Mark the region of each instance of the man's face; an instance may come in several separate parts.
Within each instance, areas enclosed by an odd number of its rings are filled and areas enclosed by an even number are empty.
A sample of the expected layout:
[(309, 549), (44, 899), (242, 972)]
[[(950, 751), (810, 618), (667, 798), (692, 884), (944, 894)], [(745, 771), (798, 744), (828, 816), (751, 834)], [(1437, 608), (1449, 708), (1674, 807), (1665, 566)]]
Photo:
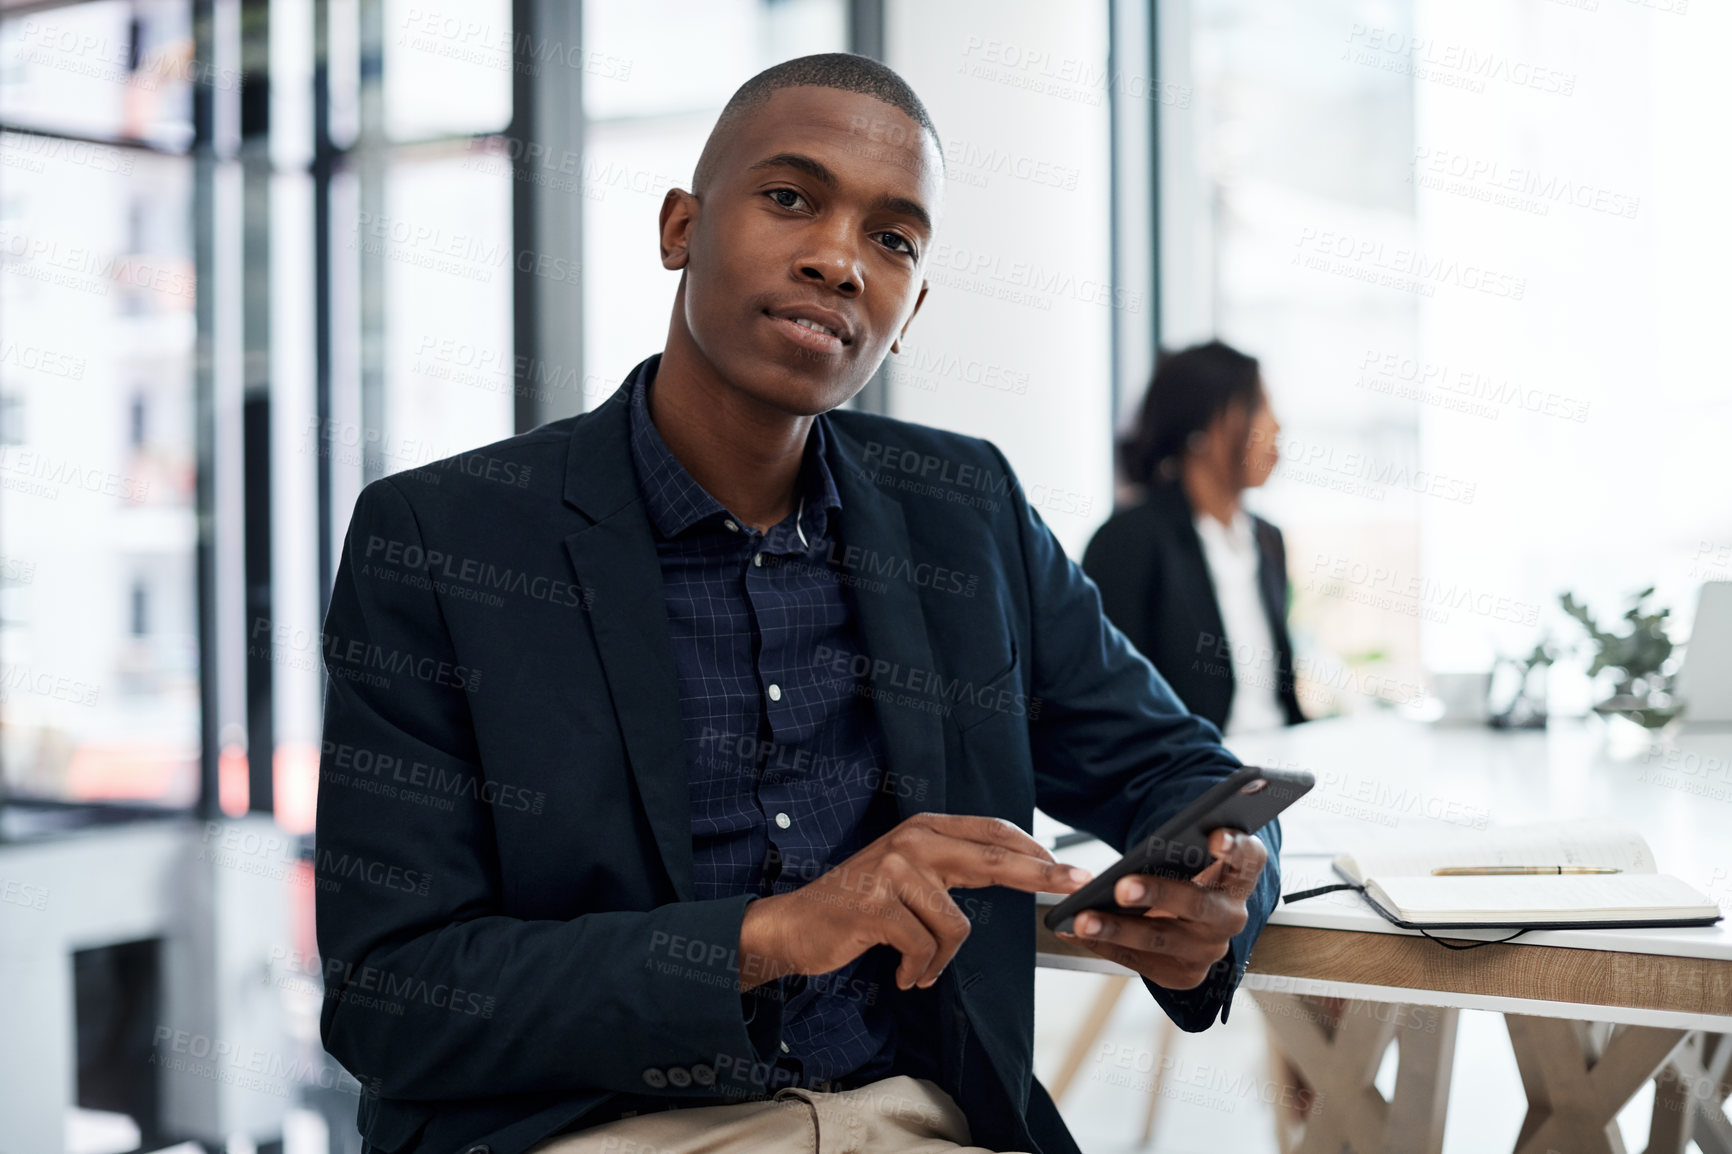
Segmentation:
[(683, 298), (674, 316), (721, 381), (780, 411), (806, 416), (834, 409), (860, 390), (901, 335), (924, 297), (923, 269), (943, 186), (937, 144), (905, 113), (868, 95), (802, 85), (780, 90), (731, 128), (701, 201), (675, 189), (663, 205), (661, 238), (664, 267), (684, 270)]

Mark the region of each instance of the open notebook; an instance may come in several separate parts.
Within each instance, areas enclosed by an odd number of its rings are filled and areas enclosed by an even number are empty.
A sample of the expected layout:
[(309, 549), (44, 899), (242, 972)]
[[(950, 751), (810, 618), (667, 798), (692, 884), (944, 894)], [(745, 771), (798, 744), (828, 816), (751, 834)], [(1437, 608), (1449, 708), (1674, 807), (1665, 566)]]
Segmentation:
[[(1381, 915), (1406, 928), (1557, 927), (1583, 928), (1713, 924), (1720, 914), (1714, 902), (1678, 878), (1657, 873), (1651, 848), (1637, 832), (1616, 821), (1582, 820), (1453, 833), (1363, 854), (1344, 854), (1333, 859), (1334, 871), (1358, 887)], [(1433, 876), (1438, 868), (1490, 866), (1592, 866), (1617, 868), (1619, 873), (1588, 875)]]

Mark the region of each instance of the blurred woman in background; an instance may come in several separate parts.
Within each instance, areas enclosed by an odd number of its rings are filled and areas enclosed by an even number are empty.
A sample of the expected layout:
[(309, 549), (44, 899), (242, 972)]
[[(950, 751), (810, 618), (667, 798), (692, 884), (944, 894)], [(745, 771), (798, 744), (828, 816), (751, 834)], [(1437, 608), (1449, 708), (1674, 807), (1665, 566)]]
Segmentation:
[(1277, 462), (1279, 426), (1271, 410), (1257, 360), (1221, 342), (1213, 341), (1161, 356), (1132, 434), (1119, 446), (1125, 478), (1143, 489), (1143, 502), (1117, 512), (1093, 536), (1081, 564), (1100, 589), (1106, 614), (1157, 668), (1189, 708), (1229, 734), (1276, 728), (1305, 721), (1295, 694), (1291, 643), (1286, 622), (1288, 583), (1282, 534), (1273, 524), (1243, 510), (1242, 493), (1265, 482)]

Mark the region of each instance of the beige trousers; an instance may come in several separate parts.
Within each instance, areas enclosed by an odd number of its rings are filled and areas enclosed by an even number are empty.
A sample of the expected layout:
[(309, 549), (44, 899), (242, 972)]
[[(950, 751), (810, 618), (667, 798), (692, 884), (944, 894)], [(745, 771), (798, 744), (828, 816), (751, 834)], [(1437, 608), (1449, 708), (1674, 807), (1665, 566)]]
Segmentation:
[(899, 1075), (848, 1091), (824, 1092), (785, 1086), (770, 1099), (707, 1107), (682, 1108), (627, 1118), (550, 1139), (532, 1148), (529, 1154), (850, 1154), (992, 1154), (981, 1147), (967, 1145), (970, 1135), (966, 1120), (953, 1099), (933, 1082)]

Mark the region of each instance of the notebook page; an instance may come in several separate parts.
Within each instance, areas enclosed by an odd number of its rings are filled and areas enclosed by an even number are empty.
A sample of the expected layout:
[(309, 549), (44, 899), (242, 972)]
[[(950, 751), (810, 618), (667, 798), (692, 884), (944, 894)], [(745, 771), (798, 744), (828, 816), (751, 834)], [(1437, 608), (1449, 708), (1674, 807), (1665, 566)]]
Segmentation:
[(1719, 914), (1716, 905), (1685, 882), (1668, 874), (1622, 874), (1593, 876), (1393, 877), (1376, 881), (1367, 888), (1405, 920), (1452, 922), (1547, 920), (1579, 921), (1709, 917)]
[(1479, 830), (1458, 830), (1336, 859), (1356, 879), (1429, 875), (1433, 869), (1450, 867), (1588, 865), (1617, 868), (1626, 873), (1653, 874), (1656, 869), (1653, 854), (1641, 836), (1627, 824), (1609, 819), (1583, 819)]

